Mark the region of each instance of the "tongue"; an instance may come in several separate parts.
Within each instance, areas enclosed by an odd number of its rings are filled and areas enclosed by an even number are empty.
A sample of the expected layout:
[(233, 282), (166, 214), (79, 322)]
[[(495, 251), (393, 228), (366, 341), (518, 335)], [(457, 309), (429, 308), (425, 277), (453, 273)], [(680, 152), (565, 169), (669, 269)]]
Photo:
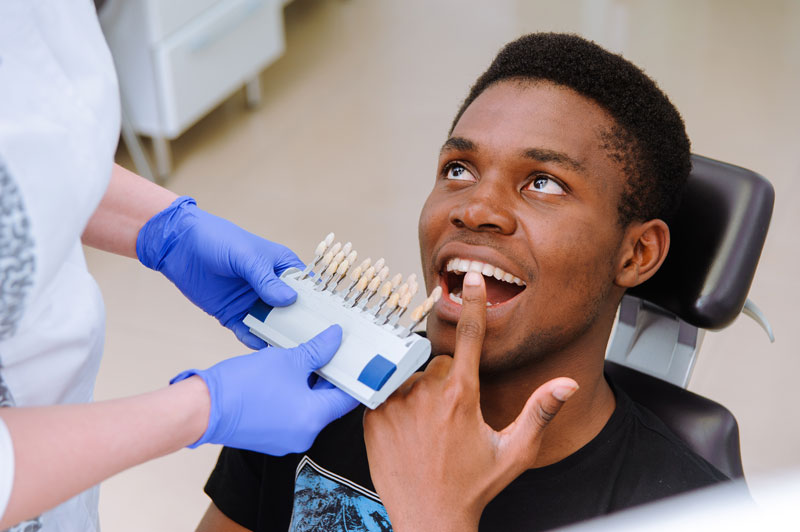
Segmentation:
[(521, 286), (497, 280), (493, 277), (484, 276), (486, 288), (487, 302), (494, 304), (502, 303), (518, 295), (524, 288)]

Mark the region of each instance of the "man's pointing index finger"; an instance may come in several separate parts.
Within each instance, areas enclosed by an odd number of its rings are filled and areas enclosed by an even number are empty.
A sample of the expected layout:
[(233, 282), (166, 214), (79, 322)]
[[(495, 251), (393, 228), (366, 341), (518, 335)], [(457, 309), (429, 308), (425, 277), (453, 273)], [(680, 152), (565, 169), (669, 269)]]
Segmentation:
[(467, 272), (463, 280), (462, 301), (462, 311), (457, 325), (453, 372), (456, 377), (477, 386), (478, 380), (478, 373), (486, 325), (486, 298), (485, 283), (482, 275), (477, 272)]

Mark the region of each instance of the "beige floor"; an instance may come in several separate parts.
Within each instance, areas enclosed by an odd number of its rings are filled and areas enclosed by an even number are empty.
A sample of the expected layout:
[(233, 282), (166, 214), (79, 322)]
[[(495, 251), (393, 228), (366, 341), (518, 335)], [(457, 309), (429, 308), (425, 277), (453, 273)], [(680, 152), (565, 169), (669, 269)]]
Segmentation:
[[(773, 182), (777, 195), (772, 227), (750, 295), (771, 319), (778, 340), (771, 345), (755, 323), (744, 317), (723, 332), (708, 334), (690, 388), (728, 406), (740, 420), (745, 471), (751, 477), (800, 464), (800, 424), (795, 408), (800, 404), (800, 330), (797, 321), (800, 208), (800, 105), (800, 1), (546, 1), (296, 0), (286, 7), (287, 54), (263, 74), (263, 105), (255, 111), (244, 111), (242, 94), (236, 95), (174, 143), (175, 171), (167, 186), (180, 193), (193, 195), (203, 208), (228, 218), (250, 230), (286, 243), (306, 259), (317, 241), (330, 230), (354, 242), (362, 254), (384, 255), (396, 271), (417, 272), (416, 216), (433, 178), (438, 147), (467, 88), (506, 41), (533, 30), (577, 31), (625, 55), (654, 77), (683, 112), (695, 152), (757, 170)], [(161, 277), (131, 261), (88, 250), (89, 263), (105, 294), (108, 314), (106, 353), (97, 385), (98, 400), (155, 389), (186, 367), (207, 367), (219, 359), (246, 351), (231, 335), (190, 304)], [(216, 458), (216, 447), (180, 452), (122, 474), (106, 483), (101, 498), (101, 521), (107, 531), (192, 530), (208, 503), (201, 487)]]

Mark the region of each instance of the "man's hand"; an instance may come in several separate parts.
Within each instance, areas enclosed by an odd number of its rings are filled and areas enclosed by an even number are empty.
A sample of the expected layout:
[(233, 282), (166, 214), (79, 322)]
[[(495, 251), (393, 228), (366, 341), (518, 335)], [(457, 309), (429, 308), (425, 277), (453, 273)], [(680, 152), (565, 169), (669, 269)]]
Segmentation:
[(222, 325), (232, 330), (240, 341), (254, 349), (266, 348), (266, 343), (251, 333), (242, 321), (248, 311), (259, 297), (271, 306), (283, 306), (293, 303), (296, 298), (296, 292), (277, 278), (288, 267), (303, 268), (303, 264), (293, 252), (284, 246), (260, 238), (227, 221), (199, 209), (192, 198), (181, 197), (148, 221), (139, 232), (136, 245), (137, 256), (144, 265), (161, 272), (175, 284), (187, 298), (209, 314), (217, 318)]
[(457, 328), (454, 357), (440, 356), (435, 358), (423, 373), (416, 373), (380, 407), (365, 414), (364, 430), (371, 475), (377, 491), (386, 507), (395, 532), (428, 530), (447, 531), (476, 530), (484, 507), (517, 476), (532, 466), (538, 453), (543, 430), (578, 387), (572, 379), (558, 378), (545, 383), (532, 394), (517, 419), (500, 432), (496, 432), (484, 421), (480, 406), (479, 367), (486, 322), (485, 287), (482, 275), (471, 271), (465, 275), (462, 297), (463, 307)]

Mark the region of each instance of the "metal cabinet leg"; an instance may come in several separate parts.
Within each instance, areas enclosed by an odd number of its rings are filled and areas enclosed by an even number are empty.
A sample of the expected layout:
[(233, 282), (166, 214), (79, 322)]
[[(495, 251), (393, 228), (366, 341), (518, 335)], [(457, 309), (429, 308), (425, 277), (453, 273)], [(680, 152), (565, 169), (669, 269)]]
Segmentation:
[(171, 151), (169, 141), (166, 137), (152, 137), (156, 166), (156, 177), (159, 182), (163, 182), (168, 178), (171, 171)]
[(260, 105), (261, 99), (261, 89), (260, 78), (257, 73), (253, 78), (246, 82), (245, 86), (246, 102), (248, 107), (252, 109)]
[(142, 176), (151, 181), (155, 181), (150, 163), (135, 131), (130, 121), (123, 97), (121, 108), (121, 125), (122, 137), (125, 144), (132, 159), (137, 172)]

